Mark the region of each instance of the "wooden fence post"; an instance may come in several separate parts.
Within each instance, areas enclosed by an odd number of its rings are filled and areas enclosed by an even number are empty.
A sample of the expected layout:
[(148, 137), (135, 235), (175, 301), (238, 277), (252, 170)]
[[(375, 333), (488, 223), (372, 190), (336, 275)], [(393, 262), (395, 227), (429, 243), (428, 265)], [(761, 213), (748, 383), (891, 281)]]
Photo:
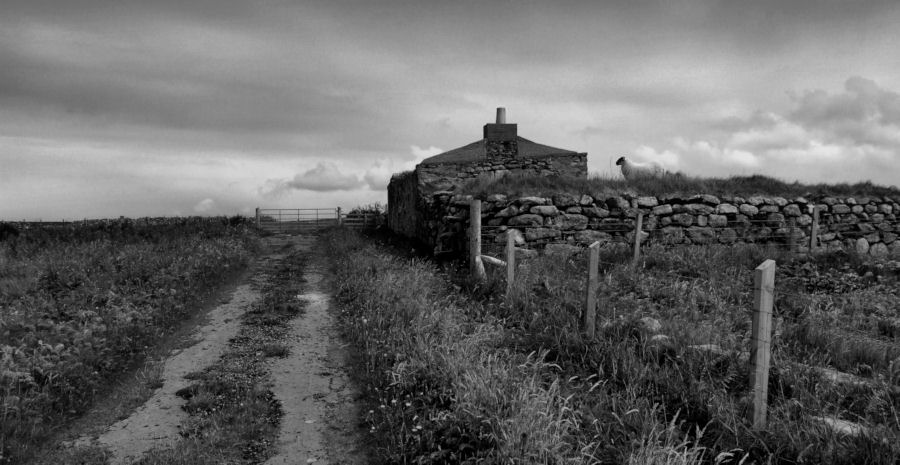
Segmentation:
[(639, 260), (640, 252), (641, 235), (642, 227), (643, 213), (639, 211), (636, 221), (634, 236), (633, 266), (637, 266)]
[(796, 218), (793, 217), (788, 220), (789, 236), (789, 251), (791, 255), (795, 255), (796, 253), (798, 243), (797, 234)]
[(342, 220), (342, 214), (341, 207), (337, 207), (336, 209), (337, 223), (338, 226), (342, 226), (343, 225)]
[(260, 210), (259, 207), (256, 207), (255, 212), (255, 221), (257, 228), (259, 228), (261, 224), (260, 214)]
[(515, 280), (515, 240), (513, 230), (511, 229), (507, 231), (506, 257), (507, 273), (507, 280), (506, 297), (509, 298), (512, 293)]
[(475, 199), (470, 202), (470, 212), (469, 219), (470, 223), (469, 234), (469, 252), (470, 268), (472, 277), (479, 281), (484, 281), (486, 276), (481, 256), (481, 200)]
[(753, 403), (753, 429), (762, 430), (766, 428), (768, 379), (771, 357), (771, 337), (772, 331), (771, 324), (774, 299), (774, 289), (776, 264), (774, 260), (766, 260), (754, 270), (754, 312), (753, 316), (750, 358), (751, 366), (750, 386)]
[(815, 251), (818, 246), (818, 241), (819, 219), (819, 209), (818, 205), (813, 207), (812, 217), (812, 221), (810, 233), (809, 248), (809, 252), (811, 255)]
[(597, 304), (596, 299), (599, 286), (598, 273), (599, 275), (599, 256), (600, 242), (598, 241), (589, 246), (588, 273), (588, 278), (585, 305), (583, 317), (583, 329), (588, 338), (594, 338), (595, 332), (596, 308)]

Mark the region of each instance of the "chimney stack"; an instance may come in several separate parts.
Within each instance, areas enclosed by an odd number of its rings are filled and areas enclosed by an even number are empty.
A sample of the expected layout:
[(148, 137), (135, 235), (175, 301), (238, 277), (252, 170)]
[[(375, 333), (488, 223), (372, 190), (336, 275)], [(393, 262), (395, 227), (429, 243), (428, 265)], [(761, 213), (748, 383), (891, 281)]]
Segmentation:
[(488, 158), (503, 157), (514, 157), (518, 154), (517, 139), (517, 124), (506, 124), (506, 109), (498, 106), (496, 114), (496, 123), (484, 125), (484, 135), (486, 154)]

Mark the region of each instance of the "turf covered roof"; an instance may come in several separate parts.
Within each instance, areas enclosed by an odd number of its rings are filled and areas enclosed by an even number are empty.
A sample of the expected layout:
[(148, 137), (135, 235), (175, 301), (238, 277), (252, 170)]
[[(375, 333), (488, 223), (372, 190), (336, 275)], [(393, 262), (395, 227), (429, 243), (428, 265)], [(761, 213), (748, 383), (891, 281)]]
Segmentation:
[[(487, 156), (485, 146), (485, 141), (482, 139), (461, 147), (427, 158), (420, 163), (423, 165), (448, 164), (456, 164), (483, 161), (487, 160)], [(527, 158), (535, 158), (548, 157), (556, 155), (570, 155), (578, 153), (573, 151), (542, 145), (517, 136), (518, 153), (516, 157)]]

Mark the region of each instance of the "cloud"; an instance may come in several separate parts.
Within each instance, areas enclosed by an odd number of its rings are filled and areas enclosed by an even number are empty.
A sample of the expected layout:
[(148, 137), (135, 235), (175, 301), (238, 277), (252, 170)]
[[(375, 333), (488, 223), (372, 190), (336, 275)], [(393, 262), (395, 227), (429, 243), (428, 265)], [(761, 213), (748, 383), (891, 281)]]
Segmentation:
[(410, 145), (410, 153), (413, 158), (402, 162), (395, 162), (394, 159), (388, 158), (378, 159), (366, 172), (363, 176), (363, 179), (368, 185), (371, 190), (377, 190), (386, 189), (393, 174), (411, 170), (424, 159), (444, 152), (444, 150), (434, 146), (423, 148), (416, 145)]
[(413, 156), (415, 157), (414, 164), (418, 164), (419, 163), (426, 158), (427, 158), (441, 153), (445, 151), (435, 146), (430, 146), (427, 148), (422, 148), (416, 145), (411, 145), (410, 150)]
[(832, 93), (818, 89), (791, 96), (792, 108), (784, 114), (759, 111), (745, 118), (733, 117), (725, 118), (714, 126), (725, 130), (722, 138), (690, 140), (676, 137), (667, 147), (658, 149), (647, 146), (638, 147), (636, 154), (646, 159), (659, 161), (670, 166), (675, 166), (687, 173), (720, 176), (740, 174), (763, 173), (790, 180), (797, 179), (812, 182), (853, 182), (867, 180), (896, 186), (900, 168), (900, 93), (879, 86), (875, 81), (859, 77), (851, 77), (845, 81), (843, 92)]
[(214, 200), (210, 198), (205, 198), (196, 204), (193, 208), (194, 211), (202, 214), (209, 213), (215, 208), (216, 204)]
[(304, 190), (320, 192), (343, 191), (356, 190), (366, 185), (357, 175), (344, 173), (332, 162), (318, 162), (316, 166), (306, 171), (297, 174), (290, 180), (267, 180), (266, 185), (259, 191), (266, 197), (276, 197), (290, 190)]
[(822, 90), (809, 90), (798, 96), (793, 96), (797, 107), (791, 112), (790, 117), (810, 130), (819, 132), (826, 138), (836, 140), (844, 140), (850, 143), (880, 145), (900, 145), (900, 94), (881, 87), (872, 80), (859, 77), (851, 77), (845, 83), (843, 92), (832, 94)]
[(578, 136), (583, 140), (585, 140), (591, 137), (603, 136), (608, 130), (600, 126), (588, 125), (580, 129), (575, 130), (571, 131), (572, 134)]

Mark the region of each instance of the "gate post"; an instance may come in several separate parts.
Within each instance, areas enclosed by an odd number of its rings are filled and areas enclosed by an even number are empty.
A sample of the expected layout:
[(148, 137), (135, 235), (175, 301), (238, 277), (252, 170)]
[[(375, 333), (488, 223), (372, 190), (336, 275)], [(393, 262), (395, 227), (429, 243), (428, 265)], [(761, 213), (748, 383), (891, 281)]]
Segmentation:
[(588, 279), (586, 287), (586, 291), (584, 312), (582, 316), (582, 328), (585, 334), (589, 338), (595, 337), (596, 326), (597, 294), (599, 287), (599, 260), (600, 242), (596, 241), (589, 246), (588, 269)]
[(754, 270), (754, 310), (752, 322), (750, 365), (751, 396), (753, 403), (753, 429), (762, 430), (766, 429), (767, 411), (768, 381), (771, 358), (772, 330), (771, 325), (774, 296), (776, 262), (772, 260), (766, 260)]
[(469, 233), (469, 262), (471, 276), (479, 282), (483, 282), (486, 276), (481, 256), (481, 213), (482, 207), (481, 200), (477, 199), (473, 199), (470, 204), (470, 216), (469, 220), (470, 224)]

